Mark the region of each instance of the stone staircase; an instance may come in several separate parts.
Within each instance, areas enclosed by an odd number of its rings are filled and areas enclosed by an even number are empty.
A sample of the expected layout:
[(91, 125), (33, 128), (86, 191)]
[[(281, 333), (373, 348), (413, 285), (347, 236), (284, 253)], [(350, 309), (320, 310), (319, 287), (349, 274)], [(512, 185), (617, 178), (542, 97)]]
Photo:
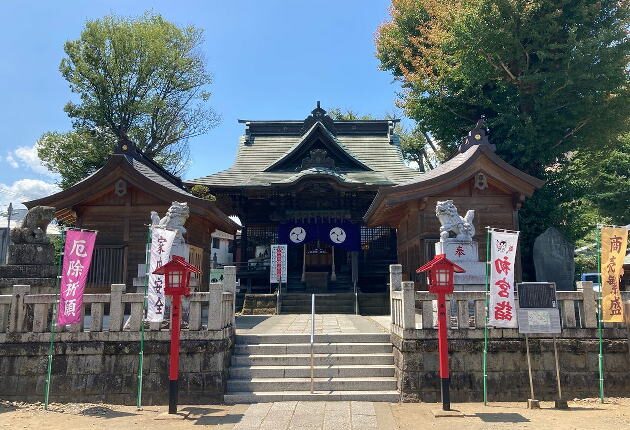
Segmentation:
[(227, 392), (224, 399), (226, 403), (248, 403), (296, 400), (346, 400), (398, 402), (400, 398), (394, 371), (392, 347), (389, 334), (324, 334), (315, 336), (314, 359), (314, 395), (310, 391), (310, 336), (302, 334), (271, 335), (237, 335), (227, 386)]
[[(315, 302), (315, 312), (318, 314), (354, 314), (354, 293), (335, 293), (328, 295), (317, 295)], [(282, 296), (282, 303), (281, 314), (311, 314), (311, 293), (289, 293)]]

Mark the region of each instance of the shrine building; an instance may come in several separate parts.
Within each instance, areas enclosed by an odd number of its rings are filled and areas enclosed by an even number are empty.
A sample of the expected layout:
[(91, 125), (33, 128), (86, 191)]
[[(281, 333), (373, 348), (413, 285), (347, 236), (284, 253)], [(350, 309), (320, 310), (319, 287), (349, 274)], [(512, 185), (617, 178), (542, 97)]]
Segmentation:
[[(242, 290), (252, 293), (268, 293), (272, 291), (269, 281), (270, 245), (288, 244), (288, 279), (283, 288), (283, 312), (305, 312), (310, 310), (307, 293), (334, 294), (327, 308), (330, 312), (353, 312), (356, 294), (360, 313), (387, 312), (389, 264), (402, 263), (406, 280), (418, 281), (418, 288), (422, 287), (424, 278), (416, 278), (415, 270), (434, 256), (433, 246), (439, 239), (439, 223), (434, 213), (437, 200), (452, 199), (461, 212), (474, 208), (476, 232), (483, 232), (486, 225), (509, 229), (518, 229), (518, 210), (525, 199), (544, 183), (516, 169), (497, 156), (487, 138), (485, 128), (480, 124), (465, 138), (458, 155), (431, 171), (423, 173), (409, 167), (404, 162), (395, 128), (396, 120), (333, 120), (319, 104), (305, 120), (240, 120), (245, 128), (233, 166), (226, 170), (187, 182), (188, 185), (204, 185), (216, 199), (217, 206), (225, 213), (240, 218), (241, 225), (237, 273)], [(484, 233), (477, 235), (480, 247), (485, 245)]]
[[(518, 230), (518, 212), (522, 202), (544, 183), (514, 168), (496, 155), (481, 121), (464, 139), (457, 156), (426, 173), (411, 168), (404, 162), (395, 126), (397, 120), (333, 120), (319, 104), (304, 120), (240, 120), (244, 127), (234, 164), (229, 169), (186, 182), (163, 169), (129, 142), (120, 143), (104, 167), (71, 187), (47, 197), (24, 203), (29, 208), (39, 205), (55, 206), (57, 219), (68, 225), (98, 230), (95, 255), (87, 289), (106, 290), (111, 283), (126, 283), (129, 291), (143, 284), (139, 279), (144, 269), (146, 241), (151, 210), (163, 217), (172, 202), (187, 203), (190, 212), (184, 237), (190, 248), (189, 260), (203, 272), (195, 281), (196, 289), (203, 291), (210, 280), (210, 268), (217, 268), (212, 253), (212, 236), (218, 230), (237, 237), (233, 254), (241, 293), (274, 293), (276, 286), (270, 284), (271, 244), (287, 244), (287, 282), (282, 284), (282, 312), (310, 312), (310, 293), (321, 293), (319, 312), (378, 314), (389, 312), (389, 264), (402, 263), (404, 280), (416, 281), (417, 289), (427, 288), (423, 277), (414, 270), (434, 257), (434, 245), (439, 239), (439, 223), (435, 213), (437, 201), (452, 200), (462, 214), (474, 208), (475, 245), (485, 250), (484, 226)], [(193, 185), (204, 185), (215, 199), (207, 200), (190, 193)], [(237, 216), (241, 226), (232, 221)]]

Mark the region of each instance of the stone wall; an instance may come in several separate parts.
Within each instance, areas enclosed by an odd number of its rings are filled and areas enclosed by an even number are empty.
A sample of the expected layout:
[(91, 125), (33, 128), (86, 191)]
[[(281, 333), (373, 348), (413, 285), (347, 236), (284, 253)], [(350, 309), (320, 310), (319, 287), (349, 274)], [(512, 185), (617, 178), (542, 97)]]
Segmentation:
[[(136, 404), (137, 383), (140, 343), (139, 333), (120, 332), (116, 333), (60, 333), (55, 346), (50, 394), (50, 402), (104, 402), (120, 404)], [(222, 401), (226, 383), (233, 339), (231, 333), (213, 332), (182, 333), (180, 364), (179, 399), (180, 403), (196, 404)], [(43, 401), (49, 346), (49, 334), (7, 334), (0, 348), (0, 398), (7, 400), (34, 401)], [(143, 404), (164, 404), (168, 402), (169, 332), (146, 332), (143, 380)]]
[(272, 315), (276, 314), (277, 302), (277, 298), (276, 294), (245, 294), (242, 310), (242, 315)]
[[(439, 402), (440, 398), (437, 329), (418, 330), (418, 338), (409, 340), (392, 333), (396, 370), (403, 401)], [(515, 330), (491, 330), (487, 355), (488, 401), (524, 401), (530, 397), (525, 341), (523, 335), (519, 336)], [(599, 393), (598, 355), (599, 347), (596, 329), (563, 330), (562, 338), (557, 339), (563, 396), (566, 400), (578, 397), (597, 397)], [(449, 358), (451, 373), (451, 398), (452, 402), (483, 401), (483, 352), (484, 342), (482, 330), (449, 330)], [(625, 329), (606, 329), (604, 343), (605, 396), (630, 396), (630, 356)], [(529, 338), (535, 395), (538, 400), (553, 400), (557, 398), (555, 363), (552, 339), (539, 337)]]

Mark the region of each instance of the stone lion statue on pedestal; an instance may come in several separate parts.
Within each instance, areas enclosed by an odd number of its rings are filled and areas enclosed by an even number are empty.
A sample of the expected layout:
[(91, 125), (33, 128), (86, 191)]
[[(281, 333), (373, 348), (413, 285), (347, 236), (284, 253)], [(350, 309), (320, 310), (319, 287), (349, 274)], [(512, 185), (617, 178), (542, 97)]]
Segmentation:
[(186, 232), (184, 225), (190, 213), (187, 203), (173, 202), (166, 213), (164, 217), (160, 219), (158, 213), (155, 211), (151, 211), (151, 224), (177, 231), (177, 234), (175, 238), (175, 242), (184, 242), (183, 236)]
[(15, 244), (47, 244), (51, 242), (46, 235), (46, 231), (48, 226), (53, 219), (55, 214), (55, 208), (47, 206), (36, 206), (30, 209), (23, 220), (21, 227), (14, 228), (11, 232), (11, 241)]
[(467, 241), (471, 241), (475, 233), (475, 229), (473, 223), (475, 213), (474, 210), (468, 210), (464, 217), (459, 216), (458, 211), (452, 200), (448, 200), (444, 201), (438, 201), (436, 207), (436, 215), (441, 223), (440, 232), (440, 237), (443, 242), (448, 239), (451, 231), (455, 233), (457, 240)]

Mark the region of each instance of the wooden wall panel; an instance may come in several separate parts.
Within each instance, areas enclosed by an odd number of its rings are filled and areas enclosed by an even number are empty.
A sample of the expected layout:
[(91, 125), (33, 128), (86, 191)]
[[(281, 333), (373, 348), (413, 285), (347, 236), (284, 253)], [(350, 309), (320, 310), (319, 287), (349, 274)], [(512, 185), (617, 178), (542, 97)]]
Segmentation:
[(474, 187), (474, 180), (472, 179), (459, 185), (448, 191), (426, 199), (426, 206), (420, 210), (415, 209), (421, 206), (422, 201), (411, 202), (404, 207), (398, 228), (398, 248), (399, 261), (403, 266), (403, 273), (407, 279), (414, 280), (416, 267), (426, 262), (430, 256), (425, 254), (426, 239), (439, 239), (440, 222), (435, 215), (435, 208), (438, 201), (452, 200), (457, 208), (460, 216), (464, 216), (467, 210), (475, 210), (474, 224), (476, 232), (475, 238), (479, 244), (480, 257), (484, 255), (486, 243), (486, 226), (514, 230), (518, 228), (515, 222), (514, 198), (512, 194), (498, 187), (488, 177), (488, 187), (482, 191)]

